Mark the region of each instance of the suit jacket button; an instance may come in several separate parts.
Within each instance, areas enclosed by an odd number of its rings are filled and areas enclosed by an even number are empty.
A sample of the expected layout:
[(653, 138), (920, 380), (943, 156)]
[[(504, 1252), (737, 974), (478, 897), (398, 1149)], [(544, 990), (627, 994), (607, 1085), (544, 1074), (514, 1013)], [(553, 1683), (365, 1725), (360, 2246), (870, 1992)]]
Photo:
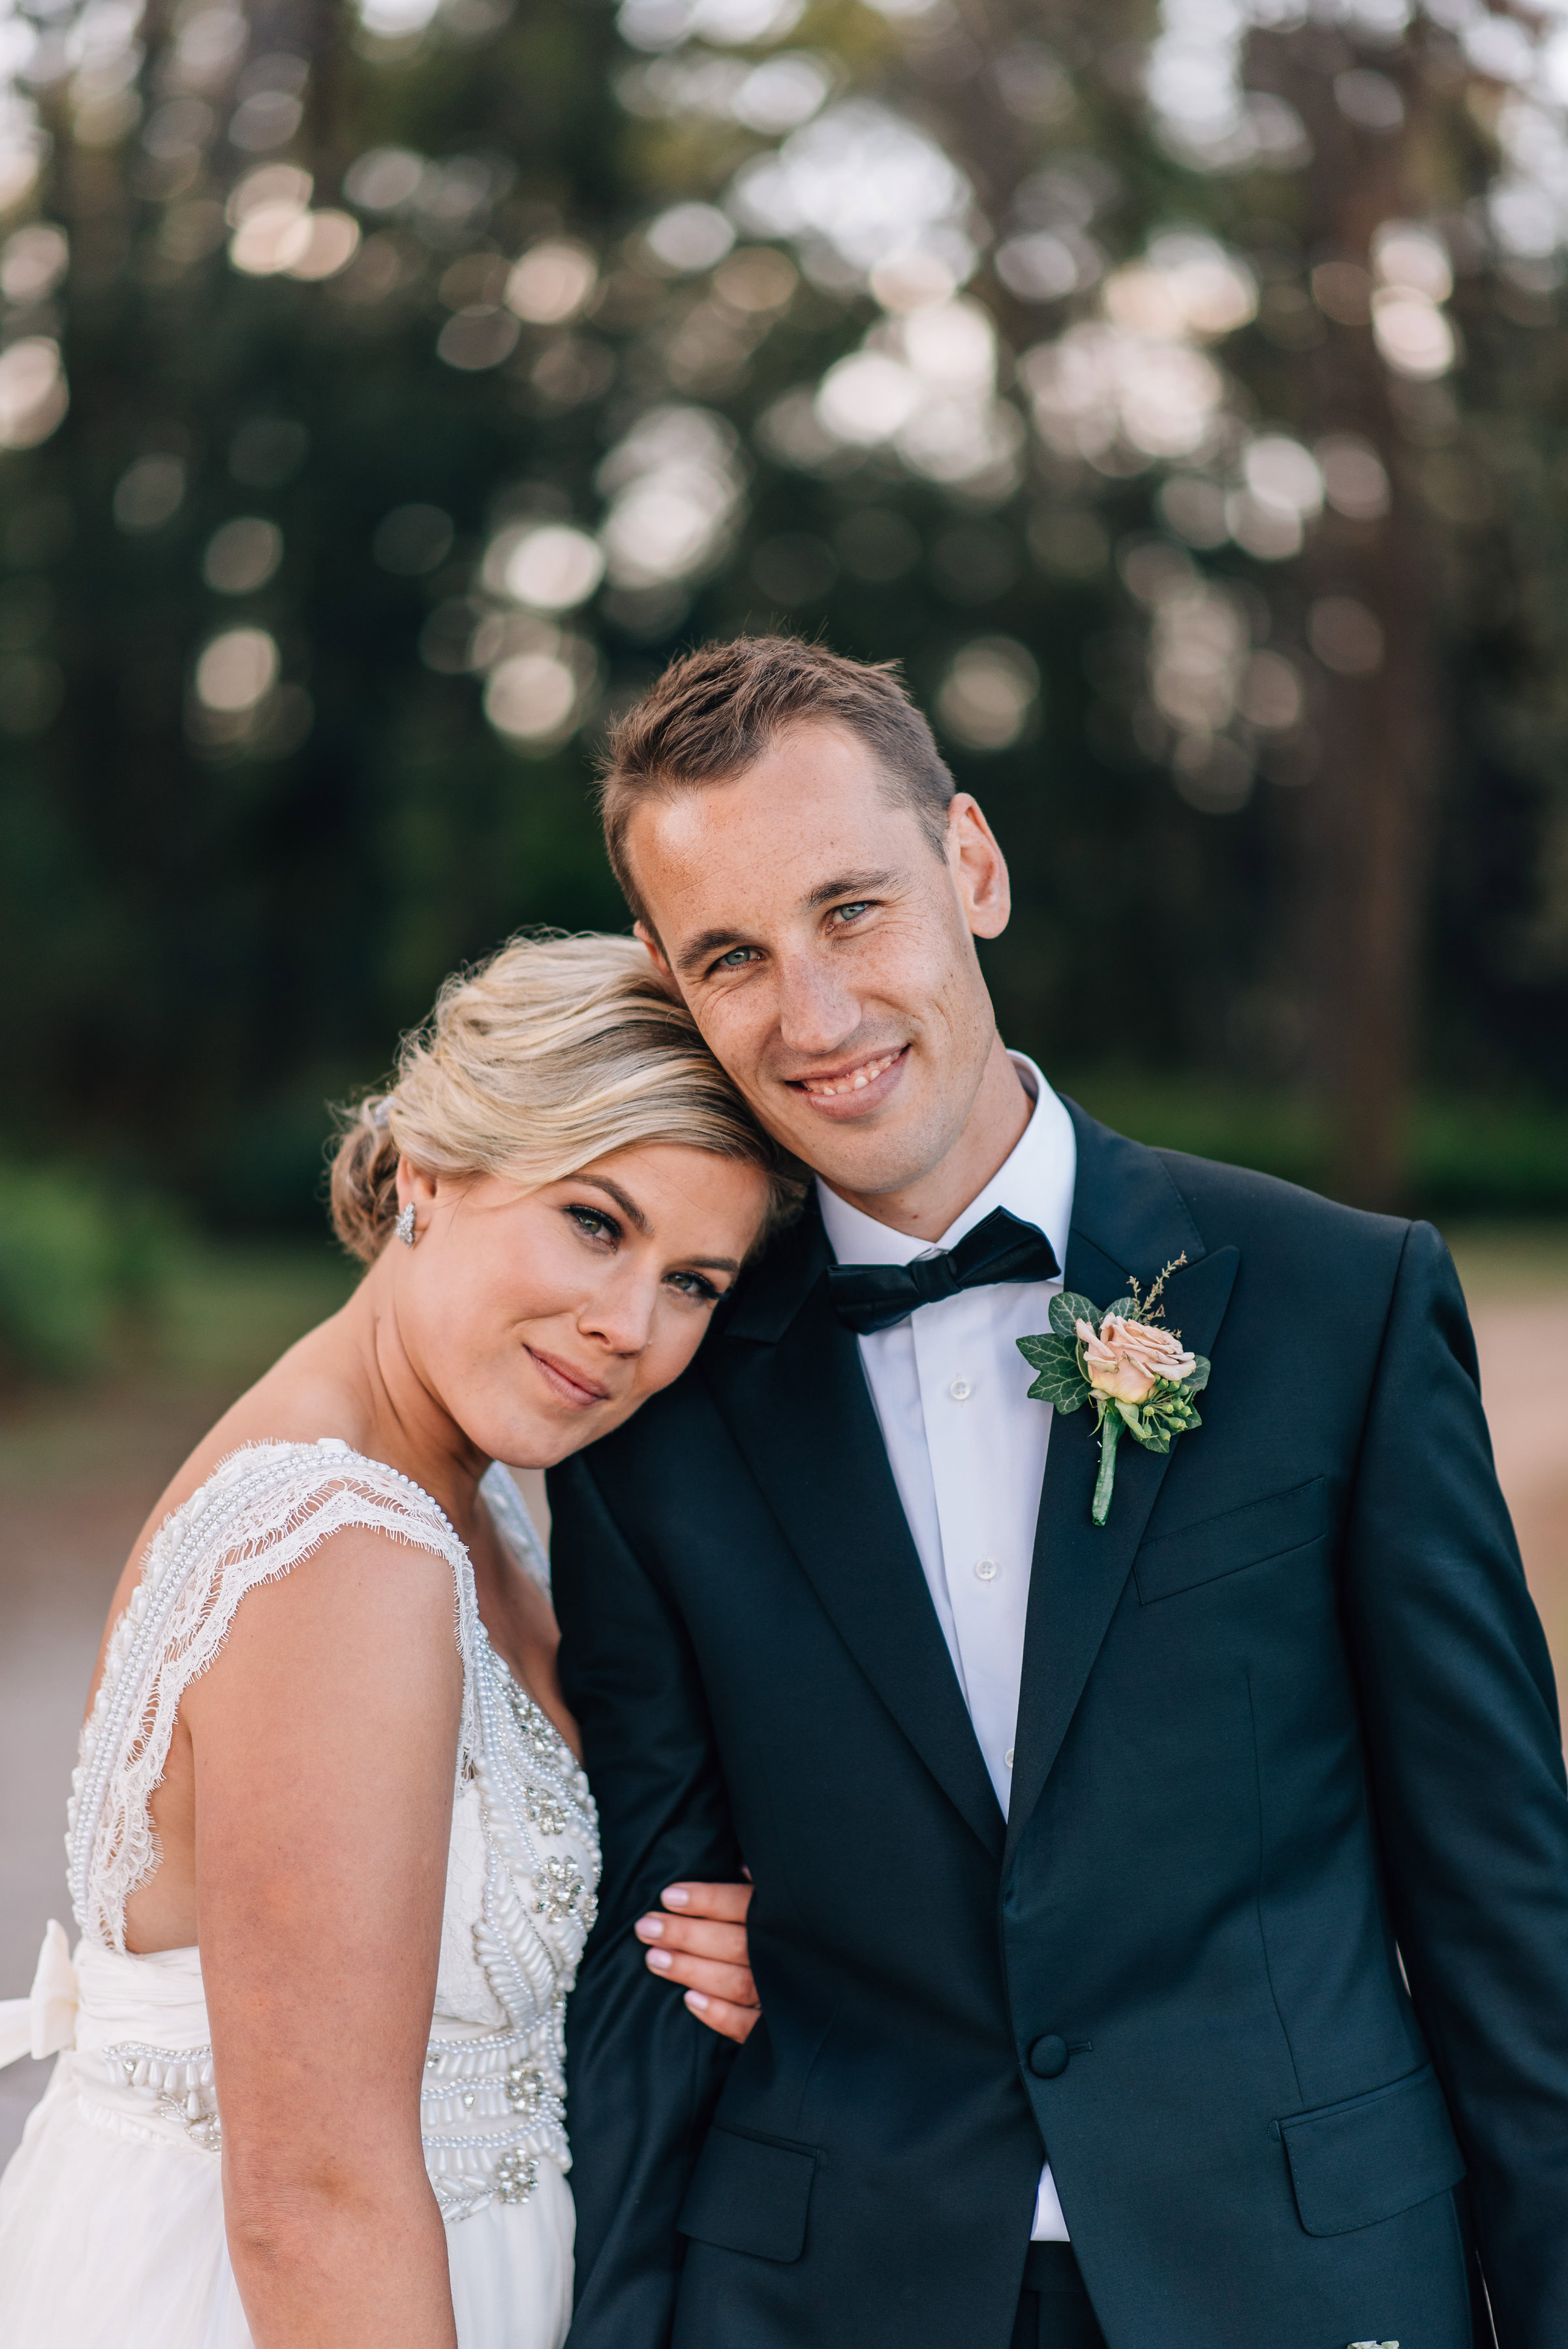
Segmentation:
[(1064, 2038), (1052, 2033), (1038, 2038), (1031, 2046), (1028, 2055), (1029, 2067), (1035, 2075), (1044, 2079), (1055, 2079), (1066, 2070), (1069, 2061), (1069, 2052)]

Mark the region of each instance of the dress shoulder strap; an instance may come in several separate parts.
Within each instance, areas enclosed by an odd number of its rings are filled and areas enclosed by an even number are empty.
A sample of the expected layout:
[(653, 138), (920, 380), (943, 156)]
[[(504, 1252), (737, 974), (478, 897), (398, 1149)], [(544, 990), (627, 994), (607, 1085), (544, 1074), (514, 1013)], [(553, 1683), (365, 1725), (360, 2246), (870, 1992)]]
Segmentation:
[(481, 1480), (479, 1489), (493, 1521), (515, 1560), (548, 1595), (552, 1588), (549, 1555), (514, 1480), (500, 1462), (493, 1463)]
[(125, 1904), (155, 1872), (161, 1858), (148, 1806), (163, 1775), (181, 1699), (222, 1650), (242, 1599), (260, 1583), (278, 1579), (346, 1527), (367, 1527), (446, 1557), (454, 1577), (456, 1633), (464, 1666), (459, 1773), (471, 1763), (475, 1750), (474, 1680), (477, 1614), (468, 1551), (436, 1501), (400, 1473), (330, 1437), (316, 1444), (262, 1442), (230, 1454), (190, 1498), (163, 1522), (148, 1547), (139, 1584), (111, 1634), (102, 1681), (82, 1735), (67, 1816), (67, 1851), (72, 1899), (81, 1933), (97, 1945), (123, 1951)]

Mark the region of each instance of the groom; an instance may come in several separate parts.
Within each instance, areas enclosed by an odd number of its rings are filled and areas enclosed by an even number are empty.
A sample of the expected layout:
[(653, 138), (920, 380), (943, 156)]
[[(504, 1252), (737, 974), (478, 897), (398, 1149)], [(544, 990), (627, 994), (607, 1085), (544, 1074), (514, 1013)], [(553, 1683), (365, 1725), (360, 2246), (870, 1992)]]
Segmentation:
[[(1262, 1177), (1130, 1143), (1062, 1101), (999, 1037), (973, 947), (1008, 919), (1007, 869), (979, 807), (954, 788), (926, 725), (888, 674), (781, 638), (711, 647), (675, 664), (621, 726), (604, 793), (608, 849), (647, 946), (763, 1123), (818, 1176), (807, 1212), (745, 1278), (684, 1381), (550, 1479), (563, 1671), (603, 1819), (607, 1901), (569, 2015), (570, 2105), (578, 2216), (576, 2349), (1562, 2349), (1568, 2341), (1568, 1806), (1552, 1673), (1490, 1462), (1462, 1296), (1432, 1229), (1354, 1213)], [(1093, 1413), (1053, 1414), (1018, 1350), (1064, 1288), (1104, 1306), (1170, 1265), (1163, 1324), (1213, 1365), (1200, 1418), (1164, 1455), (1122, 1442), (1107, 1522), (1095, 1525)], [(639, 1923), (677, 1879), (736, 1875), (755, 1877), (750, 1935), (764, 2018), (739, 2055), (692, 2025), (647, 1968)]]

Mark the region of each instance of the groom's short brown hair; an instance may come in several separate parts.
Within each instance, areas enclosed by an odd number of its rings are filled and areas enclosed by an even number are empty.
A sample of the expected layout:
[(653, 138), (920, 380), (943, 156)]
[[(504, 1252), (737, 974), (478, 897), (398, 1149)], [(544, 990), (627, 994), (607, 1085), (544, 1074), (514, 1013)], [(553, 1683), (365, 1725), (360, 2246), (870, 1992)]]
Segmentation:
[(736, 778), (792, 726), (813, 722), (838, 727), (864, 742), (883, 767), (890, 800), (915, 812), (938, 854), (942, 854), (948, 807), (956, 788), (927, 721), (909, 698), (892, 663), (862, 664), (797, 638), (751, 636), (708, 644), (675, 660), (612, 730), (601, 778), (600, 806), (607, 856), (630, 908), (639, 920), (646, 916), (627, 855), (627, 829), (639, 803)]

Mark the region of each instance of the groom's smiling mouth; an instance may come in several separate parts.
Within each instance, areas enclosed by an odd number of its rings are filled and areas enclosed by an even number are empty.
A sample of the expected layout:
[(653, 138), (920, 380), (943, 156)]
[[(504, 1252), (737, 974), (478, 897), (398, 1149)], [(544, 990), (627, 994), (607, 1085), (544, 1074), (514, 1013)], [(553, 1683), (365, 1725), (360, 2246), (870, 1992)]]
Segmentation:
[(816, 1109), (829, 1115), (861, 1112), (880, 1103), (896, 1084), (910, 1050), (908, 1043), (829, 1072), (788, 1081), (791, 1089), (804, 1095)]

